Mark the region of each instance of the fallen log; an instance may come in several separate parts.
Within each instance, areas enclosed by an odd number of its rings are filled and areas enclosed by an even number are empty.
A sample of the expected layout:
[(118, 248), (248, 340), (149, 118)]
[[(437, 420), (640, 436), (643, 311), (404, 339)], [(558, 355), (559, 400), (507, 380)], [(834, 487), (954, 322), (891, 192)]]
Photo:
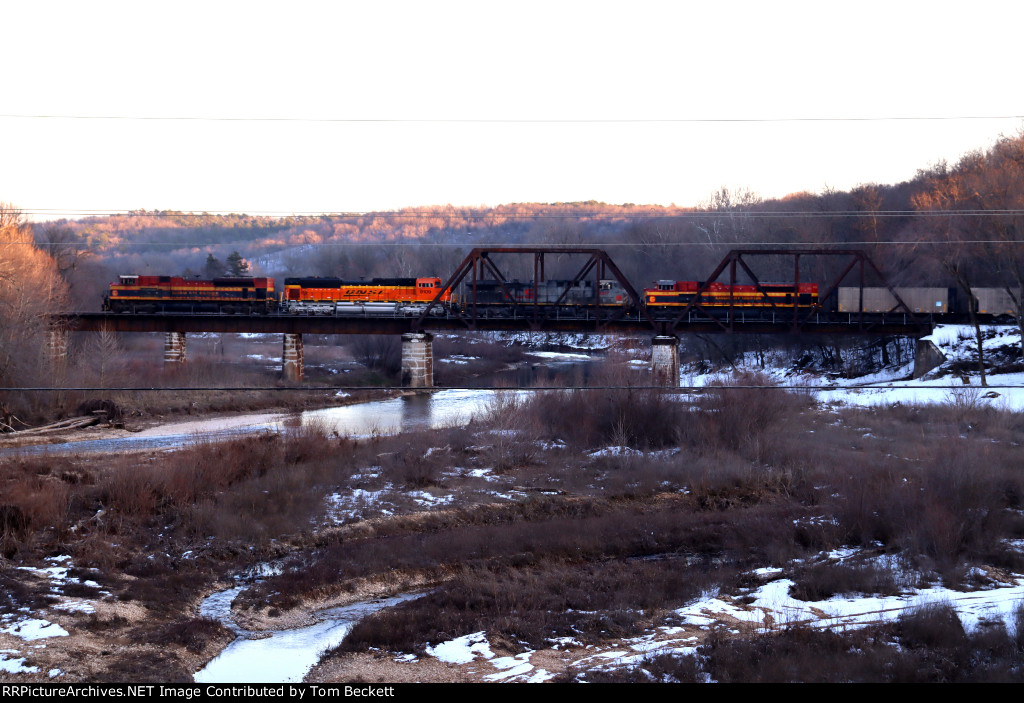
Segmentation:
[(7, 437), (20, 436), (26, 436), (58, 431), (81, 428), (91, 426), (97, 424), (105, 418), (97, 416), (87, 416), (83, 417), (72, 418), (42, 426), (5, 433)]

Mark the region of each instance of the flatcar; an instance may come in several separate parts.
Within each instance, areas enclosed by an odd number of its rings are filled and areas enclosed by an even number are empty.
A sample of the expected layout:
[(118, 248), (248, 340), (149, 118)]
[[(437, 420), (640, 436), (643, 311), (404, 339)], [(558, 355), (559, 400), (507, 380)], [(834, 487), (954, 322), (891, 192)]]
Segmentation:
[(208, 281), (173, 276), (121, 275), (117, 283), (110, 283), (108, 295), (104, 297), (103, 310), (120, 313), (197, 312), (267, 314), (275, 311), (277, 304), (273, 278), (257, 277), (219, 277)]
[[(368, 280), (349, 280), (327, 277), (294, 277), (285, 279), (279, 309), (290, 314), (302, 315), (398, 314), (413, 315), (421, 314), (430, 302), (437, 298), (442, 286), (441, 279), (434, 277), (412, 278), (375, 278)], [(440, 304), (433, 312), (442, 314), (446, 307), (452, 303), (452, 292), (448, 290), (441, 295)]]

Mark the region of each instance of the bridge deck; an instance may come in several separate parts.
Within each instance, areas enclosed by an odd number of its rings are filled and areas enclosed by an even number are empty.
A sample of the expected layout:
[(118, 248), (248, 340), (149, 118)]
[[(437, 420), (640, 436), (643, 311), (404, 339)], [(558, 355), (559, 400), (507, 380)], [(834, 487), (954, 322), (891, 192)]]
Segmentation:
[[(636, 313), (617, 319), (596, 319), (587, 313), (538, 320), (528, 317), (465, 318), (454, 315), (427, 318), (421, 322), (412, 317), (358, 316), (336, 317), (329, 316), (188, 314), (182, 313), (128, 314), (86, 312), (55, 316), (54, 322), (71, 331), (262, 333), (307, 334), (397, 334), (422, 331), (513, 331), (665, 334), (675, 319), (651, 321)], [(718, 321), (699, 316), (690, 316), (675, 324), (675, 333), (804, 334), (850, 334), (922, 336), (931, 333), (931, 325), (900, 315), (892, 315), (885, 319), (861, 320), (854, 315), (813, 318), (795, 329), (789, 316), (777, 315), (778, 319), (735, 319), (730, 326), (724, 319)]]

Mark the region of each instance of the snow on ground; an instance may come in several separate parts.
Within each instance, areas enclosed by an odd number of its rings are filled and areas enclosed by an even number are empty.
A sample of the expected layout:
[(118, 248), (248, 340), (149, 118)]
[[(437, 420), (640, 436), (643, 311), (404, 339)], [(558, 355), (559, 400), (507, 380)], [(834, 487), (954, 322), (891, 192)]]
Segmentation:
[[(107, 591), (102, 591), (96, 582), (90, 580), (84, 581), (67, 575), (71, 565), (70, 556), (62, 555), (45, 559), (52, 565), (40, 568), (32, 567), (15, 567), (36, 577), (47, 579), (50, 583), (50, 591), (61, 598), (52, 608), (68, 612), (95, 612), (91, 602), (83, 599), (60, 596), (60, 587), (67, 584), (81, 585), (96, 588), (99, 596), (109, 595)], [(29, 642), (55, 637), (69, 636), (68, 631), (36, 613), (21, 612), (0, 614), (0, 633), (4, 633)], [(9, 670), (11, 659), (6, 657), (6, 663), (0, 660), (0, 670)], [(17, 654), (12, 650), (0, 650), (9, 654)]]
[(559, 352), (541, 351), (531, 351), (526, 353), (527, 356), (559, 361), (588, 361), (594, 358), (587, 354)]
[(5, 672), (10, 674), (21, 673), (35, 673), (39, 672), (38, 667), (30, 666), (25, 666), (25, 657), (10, 657), (7, 655), (17, 655), (18, 652), (11, 650), (0, 650), (0, 672)]
[[(849, 595), (818, 601), (802, 601), (789, 596), (793, 581), (783, 578), (773, 579), (748, 593), (731, 595), (711, 592), (673, 612), (672, 625), (656, 626), (644, 634), (601, 647), (593, 645), (587, 646), (588, 654), (573, 663), (576, 670), (607, 670), (642, 665), (649, 657), (660, 654), (695, 655), (703, 633), (722, 627), (735, 634), (746, 632), (775, 632), (799, 624), (841, 632), (895, 620), (903, 613), (931, 605), (948, 604), (956, 610), (965, 628), (971, 630), (1001, 620), (1012, 634), (1015, 626), (1014, 610), (1024, 601), (1024, 576), (1014, 575), (1011, 583), (980, 591), (958, 591), (942, 587), (911, 589), (899, 596)], [(511, 657), (495, 657), (485, 632), (478, 632), (427, 647), (426, 652), (439, 660), (458, 665), (489, 663), (497, 671), (483, 675), (483, 680), (527, 682), (545, 681), (554, 675), (530, 663), (535, 652), (530, 651)], [(552, 650), (582, 648), (578, 641), (553, 642)], [(754, 572), (764, 579), (782, 573), (781, 568), (764, 568)], [(843, 550), (843, 554), (829, 556), (852, 556), (855, 550)]]
[(489, 332), (479, 335), (483, 339), (492, 342), (510, 345), (515, 344), (530, 347), (551, 346), (583, 350), (601, 351), (609, 349), (620, 338), (612, 335), (577, 333), (559, 333), (555, 332), (543, 333), (521, 332)]
[(610, 446), (602, 449), (590, 452), (587, 456), (594, 457), (603, 457), (638, 456), (645, 454), (642, 451), (625, 446)]
[(800, 623), (816, 627), (843, 631), (895, 619), (908, 610), (927, 605), (948, 604), (955, 608), (966, 629), (973, 629), (987, 622), (1003, 621), (1012, 633), (1014, 625), (1013, 611), (1024, 598), (1023, 576), (1015, 576), (1013, 584), (988, 590), (964, 592), (937, 586), (923, 590), (913, 589), (900, 596), (837, 596), (821, 601), (802, 601), (789, 596), (793, 580), (777, 579), (763, 585), (746, 597), (741, 607), (730, 598), (708, 595), (676, 611), (685, 624), (694, 625), (701, 629), (709, 629), (715, 621), (732, 620), (769, 631)]
[(412, 498), (415, 503), (421, 506), (430, 508), (443, 506), (452, 503), (455, 496), (452, 494), (440, 496), (424, 491), (410, 491), (407, 495)]
[[(942, 587), (909, 590), (901, 596), (838, 596), (818, 602), (799, 601), (788, 595), (793, 582), (782, 577), (783, 569), (766, 567), (755, 574), (766, 583), (743, 594), (711, 593), (674, 611), (673, 624), (653, 628), (640, 636), (624, 640), (601, 651), (596, 648), (577, 664), (582, 667), (613, 667), (638, 664), (655, 652), (694, 653), (700, 631), (723, 626), (733, 630), (771, 631), (799, 621), (842, 630), (896, 618), (907, 609), (933, 603), (950, 603), (957, 611), (967, 629), (1001, 619), (1012, 632), (1014, 610), (1024, 599), (1024, 576), (1013, 576), (1010, 585), (965, 593)], [(981, 390), (976, 377), (968, 377), (968, 386), (940, 368), (915, 381), (904, 380), (913, 372), (910, 364), (855, 379), (828, 380), (829, 389), (812, 388), (826, 383), (821, 376), (786, 371), (781, 363), (763, 370), (751, 363), (746, 368), (767, 375), (782, 386), (804, 386), (823, 404), (878, 405), (961, 402), (1024, 411), (1024, 373), (990, 375), (988, 389)], [(265, 674), (264, 666), (290, 664), (278, 672), (281, 680), (299, 680), (324, 649), (343, 638), (357, 613), (338, 613), (339, 617), (300, 632), (278, 633), (264, 640), (239, 640), (231, 656), (214, 662), (195, 679), (254, 680), (252, 670)], [(535, 651), (500, 658), (493, 653), (484, 631), (428, 646), (428, 655), (456, 665), (487, 665), (483, 680), (531, 682), (547, 681), (554, 675), (534, 663)], [(369, 506), (388, 515), (382, 499), (395, 489), (389, 485), (379, 491), (354, 489), (348, 494), (336, 493), (327, 498), (329, 520), (338, 523), (354, 520)], [(43, 613), (10, 613), (0, 616), (0, 632), (28, 643), (69, 634), (61, 626), (46, 619)], [(972, 358), (973, 329), (962, 326), (939, 326), (929, 339), (947, 356), (947, 364)], [(77, 581), (68, 577), (70, 557), (49, 558), (50, 566), (25, 570), (50, 581), (55, 592), (62, 583)], [(0, 674), (39, 673), (17, 649), (0, 649)], [(1017, 328), (986, 328), (989, 346), (1019, 345)], [(580, 335), (577, 339), (559, 339), (557, 343), (584, 349), (606, 349), (610, 344), (607, 338)], [(445, 506), (452, 498), (421, 491), (409, 495), (423, 507)], [(724, 378), (717, 374), (683, 374), (681, 380), (683, 386), (706, 386)], [(65, 598), (53, 608), (89, 612), (89, 601)], [(594, 451), (592, 457), (617, 456), (636, 451), (626, 447), (608, 447)], [(489, 469), (461, 469), (469, 475), (492, 479)], [(571, 641), (551, 642), (553, 651), (581, 646)], [(195, 432), (208, 427), (188, 422), (181, 432)], [(499, 497), (518, 501), (523, 495), (510, 494)], [(232, 419), (213, 420), (221, 429)], [(852, 555), (846, 552), (829, 556), (838, 560)], [(262, 642), (259, 652), (250, 651), (253, 642)], [(639, 367), (648, 362), (635, 360), (626, 363)], [(265, 420), (272, 423), (279, 416), (267, 415)], [(237, 589), (227, 592), (227, 604)], [(535, 353), (542, 359), (555, 354)], [(252, 425), (251, 415), (243, 421)]]
[(353, 489), (349, 495), (343, 495), (337, 492), (327, 496), (327, 523), (340, 524), (355, 521), (363, 517), (366, 510), (372, 508), (378, 513), (384, 515), (392, 515), (395, 507), (393, 503), (386, 499), (394, 494), (394, 488), (388, 483), (384, 488), (376, 491), (370, 491), (362, 489)]
[[(946, 358), (946, 362), (919, 379), (909, 380), (914, 368), (913, 362), (852, 379), (828, 378), (819, 373), (800, 372), (787, 369), (787, 360), (777, 355), (762, 369), (750, 353), (737, 366), (738, 370), (763, 375), (782, 387), (803, 387), (822, 404), (860, 406), (883, 406), (948, 403), (1017, 411), (1024, 411), (1024, 373), (987, 373), (987, 387), (982, 387), (974, 369), (952, 375), (949, 366), (975, 360), (975, 333), (973, 327), (965, 325), (938, 325), (932, 335), (923, 338), (932, 342)], [(1020, 333), (1016, 326), (993, 326), (982, 327), (986, 352), (990, 354), (1002, 348), (1020, 349)], [(728, 381), (734, 376), (730, 373), (689, 373), (683, 370), (679, 384), (684, 387), (702, 387)]]
[[(33, 618), (28, 617), (20, 619), (5, 615), (0, 618), (0, 623), (4, 623), (4, 626), (0, 626), (0, 632), (11, 634), (27, 641), (31, 641), (53, 637), (67, 636), (70, 634), (60, 626), (45, 619)], [(9, 617), (13, 622), (6, 624)]]
[[(59, 625), (45, 618), (41, 612), (34, 613), (25, 609), (17, 612), (0, 614), (0, 633), (16, 638), (24, 642), (27, 647), (35, 648), (46, 647), (40, 641), (55, 637), (69, 637), (69, 632)], [(59, 588), (64, 584), (82, 584), (98, 588), (95, 582), (68, 577), (67, 572), (71, 565), (69, 556), (63, 555), (45, 559), (53, 565), (41, 568), (16, 567), (39, 578), (47, 579), (50, 583), (50, 591), (59, 596)], [(18, 649), (0, 649), (0, 673), (12, 674), (25, 673), (38, 673), (40, 668), (25, 665), (26, 659)], [(93, 607), (91, 603), (82, 599), (61, 597), (60, 601), (51, 607), (57, 610), (87, 612), (93, 612)], [(60, 670), (51, 670), (48, 674), (51, 678), (61, 675)], [(100, 595), (110, 595), (105, 592), (99, 591)]]
[(487, 662), (498, 671), (483, 676), (485, 681), (517, 682), (544, 682), (555, 675), (537, 667), (529, 662), (533, 651), (528, 651), (514, 656), (502, 657), (495, 656), (486, 637), (486, 633), (482, 631), (444, 642), (432, 647), (426, 647), (427, 654), (450, 664), (465, 665), (481, 660)]

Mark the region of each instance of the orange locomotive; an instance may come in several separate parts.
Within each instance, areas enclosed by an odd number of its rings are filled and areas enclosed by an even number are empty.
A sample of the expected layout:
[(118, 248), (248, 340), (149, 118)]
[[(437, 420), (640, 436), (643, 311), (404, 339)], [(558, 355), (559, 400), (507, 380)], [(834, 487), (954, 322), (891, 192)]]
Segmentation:
[(123, 313), (188, 312), (202, 312), (258, 314), (266, 314), (276, 310), (277, 304), (273, 278), (258, 277), (221, 277), (210, 280), (191, 279), (174, 276), (121, 275), (118, 283), (111, 283), (109, 293), (104, 299), (102, 310)]
[[(291, 314), (314, 314), (336, 315), (359, 314), (419, 314), (439, 295), (442, 283), (440, 278), (375, 278), (368, 280), (345, 280), (337, 278), (302, 277), (285, 279), (280, 304), (281, 311)], [(454, 300), (450, 290), (445, 290), (432, 312), (442, 315)]]

